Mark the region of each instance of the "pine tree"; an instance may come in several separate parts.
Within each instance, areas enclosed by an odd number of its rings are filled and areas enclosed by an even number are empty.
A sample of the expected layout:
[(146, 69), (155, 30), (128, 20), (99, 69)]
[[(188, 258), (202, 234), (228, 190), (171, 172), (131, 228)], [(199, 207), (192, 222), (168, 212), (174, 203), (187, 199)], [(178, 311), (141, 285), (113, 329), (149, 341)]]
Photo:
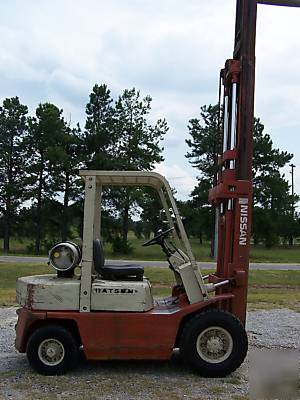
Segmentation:
[(86, 106), (86, 114), (87, 116), (85, 126), (86, 163), (87, 169), (93, 169), (106, 170), (115, 169), (115, 135), (113, 121), (113, 115), (114, 111), (112, 105), (113, 100), (110, 95), (110, 91), (105, 84), (99, 85), (95, 84), (89, 97), (89, 102)]
[(201, 107), (200, 118), (194, 118), (189, 121), (188, 128), (189, 134), (191, 135), (191, 139), (187, 139), (186, 142), (190, 150), (186, 155), (192, 166), (199, 170), (201, 173), (199, 180), (207, 180), (212, 186), (217, 166), (216, 159), (217, 152), (220, 152), (221, 142), (222, 139), (219, 130), (218, 123), (219, 105), (211, 105), (207, 106), (205, 105)]
[(188, 128), (191, 139), (187, 139), (186, 142), (190, 150), (186, 155), (191, 165), (199, 171), (200, 175), (197, 177), (198, 183), (191, 194), (192, 198), (191, 202), (186, 205), (186, 208), (192, 207), (196, 210), (197, 216), (193, 221), (193, 228), (189, 230), (198, 236), (201, 243), (204, 235), (208, 238), (212, 236), (213, 220), (213, 211), (208, 202), (208, 195), (209, 189), (213, 186), (217, 169), (217, 155), (220, 151), (221, 145), (221, 136), (219, 130), (219, 105), (203, 105), (200, 110), (200, 118), (194, 118), (189, 121)]
[[(87, 117), (85, 127), (85, 139), (87, 160), (86, 167), (90, 169), (115, 170), (152, 170), (155, 164), (163, 160), (160, 142), (168, 129), (166, 120), (159, 120), (153, 125), (149, 123), (147, 118), (151, 110), (151, 99), (149, 95), (141, 99), (140, 92), (135, 89), (125, 90), (114, 104), (107, 86), (95, 84), (93, 88), (86, 110)], [(107, 214), (107, 218), (121, 219), (122, 231), (122, 241), (117, 234), (116, 241), (121, 242), (125, 252), (127, 247), (127, 238), (130, 220), (130, 209), (136, 207), (140, 191), (130, 188), (105, 190), (103, 200)]]
[(83, 167), (85, 159), (84, 144), (84, 138), (78, 123), (76, 128), (71, 128), (65, 123), (64, 129), (61, 132), (58, 145), (55, 149), (55, 162), (60, 171), (59, 175), (57, 176), (58, 186), (60, 189), (63, 199), (62, 209), (60, 223), (61, 239), (65, 241), (68, 237), (73, 218), (72, 211), (75, 211), (76, 207), (70, 207), (71, 203), (79, 200), (80, 202), (82, 187), (82, 182), (78, 174), (81, 167)]
[[(254, 145), (253, 160), (254, 209), (253, 228), (253, 233), (255, 241), (263, 240), (268, 247), (274, 244), (280, 235), (285, 235), (287, 224), (295, 231), (295, 224), (290, 224), (292, 197), (289, 192), (289, 185), (284, 175), (280, 170), (290, 162), (293, 155), (275, 148), (269, 134), (264, 131), (264, 125), (255, 117), (253, 136)], [(207, 214), (203, 221), (211, 220), (211, 209), (207, 207), (208, 203), (202, 200), (208, 197), (208, 191), (213, 185), (216, 168), (216, 161), (215, 157), (216, 151), (221, 145), (220, 136), (218, 132), (218, 105), (201, 107), (200, 119), (195, 118), (189, 121), (188, 129), (192, 138), (186, 141), (190, 149), (186, 156), (194, 167), (198, 169), (200, 173), (198, 186), (194, 190), (192, 194), (194, 204)], [(203, 228), (207, 225), (205, 221)]]
[[(167, 122), (163, 119), (159, 119), (154, 125), (149, 124), (147, 118), (151, 110), (151, 97), (147, 95), (144, 99), (140, 97), (140, 92), (134, 88), (130, 90), (126, 89), (116, 102), (114, 116), (114, 124), (116, 135), (116, 169), (127, 170), (141, 170), (148, 171), (154, 168), (155, 164), (163, 161), (162, 153), (163, 149), (159, 144), (168, 130)], [(130, 188), (127, 188), (121, 191), (121, 196), (116, 197), (118, 203), (117, 208), (121, 210), (122, 226), (122, 234), (123, 242), (127, 243), (127, 238), (129, 226), (130, 206), (138, 201), (138, 191)]]
[(36, 117), (29, 118), (28, 123), (29, 124), (28, 135), (26, 139), (27, 149), (27, 166), (26, 171), (28, 175), (29, 197), (35, 208), (35, 253), (39, 255), (41, 248), (41, 241), (44, 236), (44, 229), (47, 222), (51, 219), (51, 215), (45, 215), (43, 207), (46, 198), (49, 202), (58, 191), (59, 186), (60, 167), (57, 155), (60, 149), (61, 138), (65, 130), (65, 123), (62, 116), (62, 110), (60, 110), (54, 105), (50, 103), (39, 104), (36, 110)]
[[(291, 220), (293, 199), (290, 193), (290, 186), (284, 175), (280, 170), (292, 160), (293, 155), (285, 151), (281, 151), (273, 147), (273, 143), (269, 134), (264, 131), (264, 125), (256, 117), (254, 120), (253, 179), (254, 191), (253, 197), (254, 205), (254, 209), (253, 213), (254, 217), (253, 232), (254, 240), (258, 242), (263, 239), (268, 248), (279, 241), (279, 236), (285, 236), (288, 230), (287, 227), (290, 227), (292, 233), (295, 229), (295, 225)], [(298, 200), (298, 196), (294, 197)]]
[(18, 209), (24, 197), (25, 190), (24, 177), (24, 152), (23, 141), (26, 129), (26, 115), (28, 111), (27, 106), (21, 104), (17, 96), (12, 98), (6, 98), (0, 108), (0, 210), (3, 215), (4, 245), (4, 251), (9, 253), (10, 245), (10, 240), (12, 225)]

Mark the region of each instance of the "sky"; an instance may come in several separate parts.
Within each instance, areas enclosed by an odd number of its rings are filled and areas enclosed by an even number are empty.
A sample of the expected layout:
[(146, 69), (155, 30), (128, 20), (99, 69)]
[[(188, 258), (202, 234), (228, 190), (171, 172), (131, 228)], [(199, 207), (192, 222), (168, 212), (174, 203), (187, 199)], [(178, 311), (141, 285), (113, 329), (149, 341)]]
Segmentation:
[[(33, 115), (38, 103), (52, 102), (64, 110), (64, 115), (67, 120), (84, 126), (86, 104), (93, 85), (107, 83), (115, 100), (125, 88), (135, 87), (140, 90), (142, 96), (152, 95), (151, 121), (165, 117), (170, 128), (164, 140), (164, 162), (156, 167), (157, 171), (165, 175), (176, 189), (179, 198), (186, 199), (196, 183), (197, 170), (190, 166), (185, 156), (188, 149), (185, 141), (189, 136), (187, 126), (189, 119), (199, 116), (201, 105), (217, 103), (219, 70), (223, 67), (225, 60), (232, 57), (234, 37), (235, 0), (71, 0), (12, 0), (8, 1), (0, 0), (0, 103), (5, 97), (19, 96), (21, 102), (29, 106), (29, 112)], [(293, 8), (259, 5), (257, 30), (255, 115), (261, 118), (276, 147), (294, 154), (296, 192), (300, 192), (300, 8)], [(290, 181), (290, 168), (285, 170), (286, 176)]]

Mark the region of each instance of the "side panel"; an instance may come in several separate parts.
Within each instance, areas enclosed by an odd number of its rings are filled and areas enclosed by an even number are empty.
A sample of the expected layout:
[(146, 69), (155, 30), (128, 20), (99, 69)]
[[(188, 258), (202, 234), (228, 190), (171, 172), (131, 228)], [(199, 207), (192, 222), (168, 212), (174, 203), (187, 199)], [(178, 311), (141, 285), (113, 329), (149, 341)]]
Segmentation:
[(100, 311), (132, 311), (139, 312), (148, 311), (153, 308), (153, 299), (151, 293), (151, 289), (149, 281), (145, 279), (142, 281), (110, 281), (97, 279), (93, 282), (91, 294), (91, 310)]
[(34, 311), (23, 308), (17, 311), (19, 317), (16, 327), (16, 339), (15, 344), (18, 351), (25, 352), (29, 333), (34, 331), (35, 326), (39, 327), (41, 322), (46, 325), (48, 319), (50, 324), (66, 323), (72, 321), (76, 323), (84, 352), (87, 358), (92, 360), (124, 359), (170, 359), (174, 347), (179, 328), (184, 318), (190, 315), (210, 306), (219, 308), (222, 301), (232, 302), (233, 294), (224, 294), (193, 305), (189, 304), (186, 296), (179, 298), (178, 304), (166, 305), (161, 305), (150, 311), (141, 313), (131, 312), (96, 312), (82, 313), (78, 311)]
[(15, 346), (18, 351), (22, 353), (26, 352), (26, 347), (28, 336), (29, 330), (32, 324), (33, 324), (39, 320), (43, 320), (46, 319), (46, 312), (36, 312), (38, 311), (31, 312), (26, 308), (22, 308), (17, 310), (18, 319), (17, 323), (15, 327), (16, 333)]
[(191, 304), (193, 304), (203, 300), (203, 295), (200, 288), (199, 283), (195, 276), (196, 272), (192, 266), (191, 263), (187, 263), (175, 268), (179, 273), (181, 277), (183, 284), (188, 297)]
[(178, 327), (178, 319), (168, 316), (142, 313), (137, 315), (136, 313), (102, 313), (98, 314), (93, 313), (86, 318), (77, 319), (85, 354), (88, 359), (170, 359), (175, 341)]
[(59, 278), (55, 275), (37, 275), (35, 276), (31, 276), (18, 278), (16, 288), (16, 295), (18, 304), (19, 304), (33, 310), (79, 310), (79, 301), (80, 281), (77, 279), (63, 278)]
[(233, 296), (230, 294), (226, 294), (192, 305), (188, 303), (187, 298), (184, 303), (171, 306), (172, 307), (159, 307), (147, 312), (140, 313), (132, 312), (105, 312), (75, 313), (53, 312), (47, 313), (47, 317), (53, 319), (72, 319), (77, 323), (85, 355), (89, 359), (100, 359), (104, 360), (113, 359), (170, 359), (175, 344), (177, 335), (182, 319), (189, 314), (191, 314), (211, 305), (218, 307), (219, 302), (226, 300), (231, 301)]

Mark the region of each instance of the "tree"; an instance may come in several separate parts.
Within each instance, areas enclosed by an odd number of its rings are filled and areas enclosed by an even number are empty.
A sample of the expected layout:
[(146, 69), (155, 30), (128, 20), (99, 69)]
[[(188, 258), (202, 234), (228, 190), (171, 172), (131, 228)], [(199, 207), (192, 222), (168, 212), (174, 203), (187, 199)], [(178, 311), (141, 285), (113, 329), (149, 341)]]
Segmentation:
[(213, 211), (208, 202), (208, 191), (213, 186), (216, 172), (217, 172), (217, 154), (219, 153), (222, 142), (219, 130), (219, 105), (201, 106), (200, 118), (194, 118), (189, 121), (188, 128), (191, 139), (187, 139), (186, 142), (190, 150), (186, 155), (192, 166), (201, 172), (197, 178), (198, 184), (191, 194), (192, 198), (191, 203), (186, 206), (193, 206), (197, 215), (193, 220), (193, 226), (192, 233), (199, 237), (200, 242), (202, 242), (203, 235), (210, 237), (214, 226), (213, 219)]
[(219, 130), (218, 117), (219, 119), (219, 106), (218, 105), (201, 106), (200, 118), (194, 118), (189, 121), (188, 128), (189, 134), (191, 135), (191, 139), (187, 139), (186, 142), (190, 150), (186, 155), (191, 165), (201, 172), (201, 179), (208, 180), (212, 186), (217, 167), (217, 160), (216, 158), (222, 144), (222, 139)]
[[(293, 155), (275, 148), (269, 134), (264, 132), (264, 126), (259, 119), (255, 118), (253, 135), (254, 147), (253, 158), (254, 212), (253, 235), (256, 242), (263, 240), (268, 247), (274, 244), (280, 235), (284, 235), (287, 229), (282, 227), (289, 225), (295, 232), (295, 226), (288, 223), (291, 215), (292, 197), (289, 193), (289, 185), (284, 176), (279, 170), (292, 160)], [(220, 149), (221, 143), (220, 136), (218, 132), (218, 106), (212, 106), (210, 105), (201, 107), (200, 119), (193, 119), (189, 121), (189, 131), (192, 138), (186, 141), (191, 150), (186, 156), (190, 160), (191, 164), (199, 170), (201, 174), (198, 178), (199, 183), (192, 193), (193, 200), (197, 206), (201, 208), (206, 218), (200, 218), (203, 222), (199, 222), (205, 229), (208, 220), (213, 221), (210, 215), (211, 211), (207, 206), (208, 202), (204, 202), (203, 199), (208, 197), (208, 191), (213, 185), (216, 168), (216, 149)]]
[(10, 246), (10, 239), (13, 220), (24, 196), (25, 191), (24, 178), (24, 150), (23, 141), (26, 128), (26, 115), (28, 111), (27, 106), (21, 104), (17, 96), (12, 98), (6, 98), (0, 108), (0, 210), (3, 215), (4, 247), (4, 252), (9, 252)]
[(201, 180), (191, 193), (192, 199), (185, 202), (179, 202), (181, 214), (185, 219), (185, 225), (187, 229), (188, 234), (199, 238), (199, 243), (202, 244), (204, 238), (210, 239), (212, 232), (212, 227), (214, 219), (212, 207), (208, 203), (207, 197), (208, 195), (208, 191), (211, 186), (207, 180)]
[(161, 201), (157, 192), (152, 189), (144, 188), (139, 197), (138, 203), (142, 210), (140, 217), (140, 221), (135, 224), (135, 232), (137, 237), (143, 235), (145, 239), (149, 239), (151, 232), (155, 233), (160, 229), (161, 225), (161, 220), (159, 211), (162, 209), (162, 205)]
[(45, 199), (52, 199), (58, 190), (60, 168), (57, 156), (65, 129), (65, 123), (62, 116), (62, 110), (60, 110), (54, 105), (50, 103), (39, 104), (36, 110), (36, 117), (29, 118), (28, 123), (29, 124), (28, 135), (26, 139), (27, 149), (27, 166), (26, 171), (28, 175), (29, 197), (36, 206), (35, 218), (35, 253), (39, 255), (41, 248), (41, 241), (45, 233), (46, 216), (43, 212), (43, 206)]
[(59, 146), (54, 148), (54, 153), (52, 158), (55, 158), (56, 165), (60, 171), (58, 178), (59, 183), (58, 187), (62, 188), (63, 200), (62, 211), (60, 221), (61, 240), (66, 240), (69, 234), (72, 218), (76, 216), (76, 214), (72, 216), (71, 211), (75, 209), (70, 206), (70, 202), (78, 200), (80, 201), (80, 196), (81, 180), (78, 175), (79, 170), (83, 165), (85, 157), (84, 148), (84, 139), (79, 125), (78, 123), (77, 127), (72, 129), (65, 124), (59, 136)]
[[(89, 102), (86, 106), (86, 119), (84, 136), (85, 154), (85, 166), (89, 169), (110, 170), (117, 169), (116, 154), (116, 137), (114, 123), (114, 114), (113, 99), (111, 98), (110, 91), (105, 83), (101, 85), (95, 84), (89, 97)], [(115, 191), (109, 188), (104, 188), (102, 199), (103, 204), (105, 209), (102, 215), (109, 228), (103, 225), (102, 233), (105, 238), (112, 241), (112, 230), (119, 226), (116, 220), (115, 210), (112, 210), (113, 205), (112, 200)]]
[[(152, 99), (148, 96), (141, 98), (140, 92), (135, 89), (125, 90), (114, 104), (107, 86), (95, 84), (85, 111), (87, 116), (85, 127), (86, 166), (90, 169), (125, 170), (152, 170), (155, 164), (162, 161), (160, 142), (168, 129), (166, 121), (160, 119), (154, 124), (149, 124), (147, 118), (150, 112)], [(127, 244), (127, 238), (130, 221), (130, 214), (137, 206), (137, 201), (140, 196), (141, 191), (131, 188), (113, 189), (104, 189), (103, 201), (107, 219), (112, 227), (121, 225), (121, 238), (125, 251)], [(113, 239), (111, 233), (107, 232), (112, 241), (116, 240), (120, 245), (120, 238), (118, 232)], [(114, 218), (115, 223), (111, 223)]]
[(94, 169), (105, 170), (115, 169), (115, 134), (113, 122), (114, 122), (114, 110), (111, 104), (113, 100), (110, 95), (110, 91), (105, 84), (98, 86), (100, 85), (95, 84), (89, 97), (89, 102), (86, 106), (86, 114), (87, 116), (85, 126), (86, 161), (87, 169)]
[[(140, 92), (134, 88), (130, 90), (126, 89), (116, 102), (114, 116), (114, 129), (116, 134), (115, 145), (116, 152), (115, 169), (128, 170), (143, 170), (148, 171), (154, 168), (155, 164), (164, 160), (161, 154), (163, 150), (160, 146), (160, 142), (168, 130), (167, 122), (163, 119), (159, 119), (154, 125), (149, 124), (147, 117), (150, 113), (152, 100), (150, 96), (140, 98)], [(116, 197), (117, 203), (117, 208), (121, 210), (122, 226), (122, 234), (123, 242), (127, 242), (129, 224), (130, 206), (136, 202), (138, 192), (130, 188), (126, 188), (122, 191), (120, 196)]]
[[(286, 227), (290, 227), (291, 232), (295, 230), (294, 224), (291, 224), (291, 219), (293, 199), (290, 193), (290, 186), (283, 173), (279, 171), (292, 160), (293, 155), (285, 151), (281, 151), (273, 147), (273, 143), (269, 134), (264, 131), (264, 126), (257, 117), (254, 121), (253, 168), (253, 179), (254, 191), (253, 195), (254, 213), (253, 235), (256, 242), (263, 240), (266, 246), (270, 247), (278, 242), (279, 236), (285, 236), (287, 231)], [(255, 223), (256, 217), (262, 223)]]

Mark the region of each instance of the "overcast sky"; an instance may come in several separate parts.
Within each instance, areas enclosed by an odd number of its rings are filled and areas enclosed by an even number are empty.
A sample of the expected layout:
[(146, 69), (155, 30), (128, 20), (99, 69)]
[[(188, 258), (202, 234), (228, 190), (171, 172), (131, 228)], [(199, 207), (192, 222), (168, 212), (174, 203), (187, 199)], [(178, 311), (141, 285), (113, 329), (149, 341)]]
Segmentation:
[[(166, 117), (170, 128), (165, 140), (165, 162), (156, 169), (165, 174), (182, 198), (186, 198), (193, 188), (197, 171), (190, 167), (185, 157), (188, 120), (198, 115), (201, 104), (217, 103), (218, 74), (226, 59), (232, 56), (234, 34), (235, 0), (85, 0), (2, 1), (0, 3), (0, 101), (7, 97), (19, 95), (21, 102), (29, 106), (31, 115), (40, 102), (50, 101), (63, 109), (66, 118), (84, 125), (84, 112), (90, 91), (95, 83), (107, 83), (115, 99), (125, 88), (137, 87), (143, 95), (151, 94), (153, 100), (152, 118)], [(258, 5), (256, 99), (255, 114), (260, 117), (276, 146), (293, 153), (296, 166), (296, 191), (300, 191), (300, 8), (289, 8)]]

